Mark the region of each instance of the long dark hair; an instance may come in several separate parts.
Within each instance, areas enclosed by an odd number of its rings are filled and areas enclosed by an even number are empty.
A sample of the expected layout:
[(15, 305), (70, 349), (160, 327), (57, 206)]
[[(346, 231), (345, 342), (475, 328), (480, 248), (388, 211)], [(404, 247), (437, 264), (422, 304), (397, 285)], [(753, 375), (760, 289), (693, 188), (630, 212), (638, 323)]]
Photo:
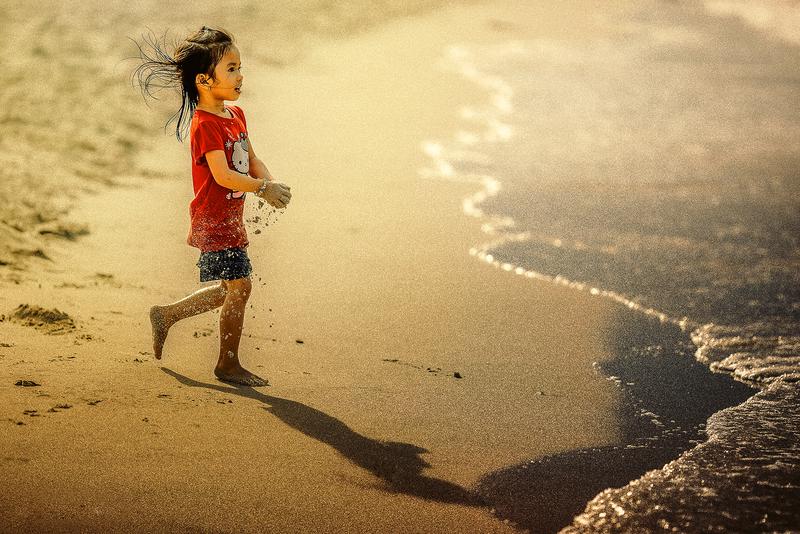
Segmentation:
[(186, 138), (193, 114), (198, 102), (199, 95), (195, 83), (197, 74), (205, 74), (214, 78), (214, 68), (234, 42), (232, 35), (227, 31), (203, 26), (200, 30), (190, 35), (174, 46), (174, 52), (171, 56), (166, 50), (166, 33), (160, 41), (152, 33), (142, 36), (142, 43), (130, 38), (138, 48), (140, 64), (132, 73), (131, 82), (137, 81), (143, 96), (158, 100), (154, 93), (166, 88), (178, 89), (181, 94), (181, 108), (165, 123), (165, 131), (171, 122), (176, 121), (175, 135), (180, 142)]

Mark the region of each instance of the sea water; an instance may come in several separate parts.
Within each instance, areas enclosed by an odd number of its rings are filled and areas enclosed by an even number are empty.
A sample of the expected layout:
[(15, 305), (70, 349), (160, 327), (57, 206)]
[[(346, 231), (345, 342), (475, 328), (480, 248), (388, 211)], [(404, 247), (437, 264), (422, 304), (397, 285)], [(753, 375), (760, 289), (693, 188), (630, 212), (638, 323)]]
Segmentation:
[(463, 200), (463, 212), (478, 219), (487, 239), (468, 250), (475, 258), (515, 275), (547, 280), (614, 300), (684, 332), (699, 363), (752, 387), (752, 396), (742, 403), (712, 414), (697, 443), (689, 443), (671, 461), (625, 485), (599, 493), (568, 529), (576, 531), (767, 531), (800, 529), (800, 208), (800, 35), (800, 7), (789, 2), (710, 1), (703, 3), (643, 2), (641, 12), (625, 20), (607, 20), (617, 30), (601, 40), (530, 39), (487, 45), (456, 44), (446, 50), (442, 64), (485, 89), (486, 103), (459, 108), (463, 126), (448, 139), (429, 139), (421, 145), (431, 164), (419, 171), (422, 178), (475, 183), (475, 193)]

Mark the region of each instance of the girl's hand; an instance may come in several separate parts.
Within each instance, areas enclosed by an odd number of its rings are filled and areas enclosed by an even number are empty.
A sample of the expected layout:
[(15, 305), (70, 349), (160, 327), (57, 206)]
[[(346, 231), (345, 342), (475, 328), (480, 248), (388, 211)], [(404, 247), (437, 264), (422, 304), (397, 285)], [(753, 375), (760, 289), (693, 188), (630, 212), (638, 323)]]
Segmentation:
[(255, 194), (277, 209), (285, 208), (288, 204), (291, 198), (290, 187), (283, 183), (277, 182), (268, 182)]

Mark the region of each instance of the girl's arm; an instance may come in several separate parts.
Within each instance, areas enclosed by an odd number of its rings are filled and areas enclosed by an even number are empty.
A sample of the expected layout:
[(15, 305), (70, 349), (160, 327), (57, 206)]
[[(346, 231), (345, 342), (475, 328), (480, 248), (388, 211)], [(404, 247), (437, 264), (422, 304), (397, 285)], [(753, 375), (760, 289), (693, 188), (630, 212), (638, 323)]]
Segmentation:
[(212, 150), (204, 154), (215, 181), (221, 186), (236, 191), (257, 192), (265, 180), (261, 178), (253, 178), (230, 169), (228, 166), (227, 158), (223, 150)]
[(252, 139), (248, 136), (249, 172), (250, 176), (271, 181), (275, 181), (274, 178), (269, 171), (263, 161), (261, 161), (256, 155), (252, 143)]

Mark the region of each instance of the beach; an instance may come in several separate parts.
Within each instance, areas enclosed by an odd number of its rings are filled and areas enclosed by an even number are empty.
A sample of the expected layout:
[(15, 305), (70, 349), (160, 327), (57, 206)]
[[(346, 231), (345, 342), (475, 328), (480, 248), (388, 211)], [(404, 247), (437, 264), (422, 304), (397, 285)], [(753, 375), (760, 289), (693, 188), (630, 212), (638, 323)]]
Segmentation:
[[(185, 245), (191, 187), (188, 144), (181, 145), (163, 125), (177, 106), (173, 98), (147, 108), (127, 81), (129, 70), (121, 37), (172, 26), (148, 15), (151, 4), (106, 9), (114, 31), (47, 3), (53, 15), (15, 19), (14, 32), (55, 27), (31, 57), (47, 57), (47, 46), (79, 29), (88, 37), (71, 45), (110, 85), (95, 95), (83, 84), (74, 93), (58, 92), (52, 108), (62, 117), (52, 142), (40, 138), (47, 129), (27, 103), (4, 115), (3, 158), (6, 169), (20, 161), (9, 134), (13, 125), (43, 155), (42, 164), (11, 175), (0, 190), (4, 204), (0, 240), (0, 409), (3, 491), (0, 501), (0, 532), (509, 532), (602, 531), (593, 514), (613, 507), (594, 496), (659, 470), (706, 440), (705, 421), (721, 410), (744, 402), (758, 391), (696, 361), (691, 319), (663, 312), (651, 299), (629, 300), (614, 286), (576, 284), (512, 258), (493, 262), (504, 218), (488, 216), (492, 182), (473, 178), (493, 166), (480, 162), (468, 177), (445, 172), (430, 147), (464, 129), (465, 110), (480, 110), (503, 85), (464, 78), (464, 51), (547, 38), (579, 47), (618, 39), (635, 6), (617, 2), (594, 14), (588, 1), (525, 8), (504, 2), (454, 4), (419, 1), (400, 7), (344, 2), (338, 10), (310, 1), (301, 8), (237, 6), (238, 10), (187, 11), (181, 2), (166, 7), (178, 28), (220, 23), (236, 34), (246, 70), (241, 106), (247, 114), (250, 141), (276, 178), (292, 186), (292, 204), (280, 212), (246, 201), (254, 282), (240, 352), (242, 365), (271, 382), (266, 388), (236, 386), (215, 380), (219, 314), (211, 311), (173, 326), (160, 361), (153, 358), (149, 306), (170, 303), (198, 288), (197, 251)], [(62, 62), (65, 85), (88, 83)], [(26, 180), (32, 180), (30, 201), (13, 196)], [(24, 103), (45, 102), (51, 93), (39, 88)], [(84, 122), (75, 105), (89, 95)], [(798, 461), (790, 444), (786, 466)], [(791, 513), (778, 526), (793, 525)]]

